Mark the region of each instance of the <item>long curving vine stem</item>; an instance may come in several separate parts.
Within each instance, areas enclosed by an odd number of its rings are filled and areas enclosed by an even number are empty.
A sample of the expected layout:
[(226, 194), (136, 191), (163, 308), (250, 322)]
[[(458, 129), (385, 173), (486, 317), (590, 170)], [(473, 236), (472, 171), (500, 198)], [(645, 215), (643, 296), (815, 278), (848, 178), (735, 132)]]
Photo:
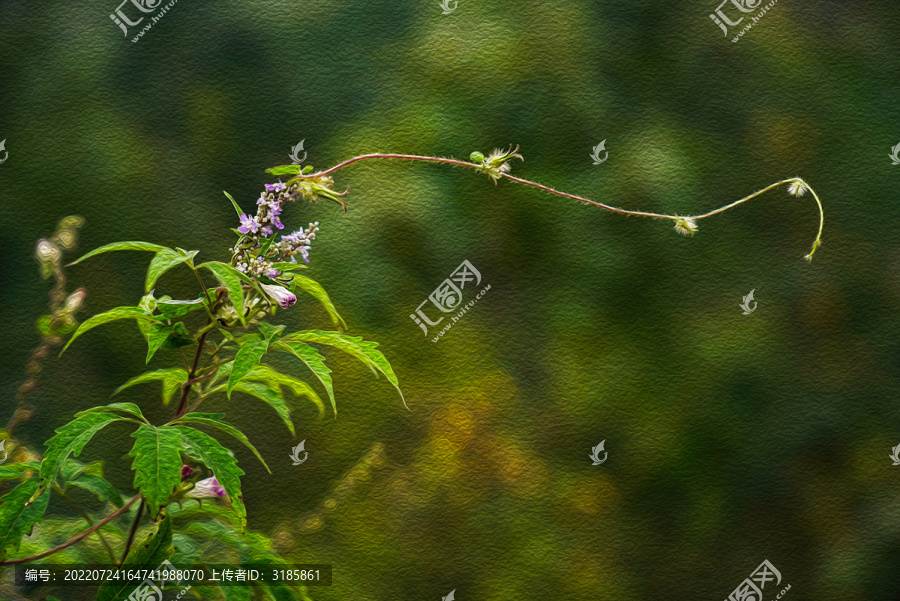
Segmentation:
[[(577, 195), (566, 193), (538, 183), (510, 175), (508, 161), (513, 158), (525, 159), (518, 152), (518, 147), (505, 151), (496, 150), (487, 157), (478, 152), (472, 153), (471, 158), (474, 162), (467, 162), (449, 158), (417, 155), (390, 153), (373, 153), (361, 155), (348, 159), (328, 169), (314, 173), (306, 173), (309, 167), (302, 173), (295, 176), (295, 180), (310, 180), (320, 183), (330, 183), (330, 175), (355, 162), (371, 159), (398, 159), (441, 163), (470, 168), (487, 173), (495, 182), (502, 178), (542, 190), (558, 196), (571, 199), (620, 214), (672, 220), (678, 232), (687, 235), (693, 235), (697, 230), (697, 221), (725, 211), (745, 202), (781, 185), (787, 185), (789, 194), (796, 197), (802, 196), (809, 190), (818, 205), (820, 219), (818, 233), (810, 251), (804, 258), (809, 262), (820, 245), (824, 224), (824, 213), (821, 200), (809, 184), (799, 177), (789, 178), (772, 184), (725, 206), (703, 214), (688, 216), (673, 215), (623, 209)], [(342, 197), (346, 194), (325, 190), (325, 195), (342, 204), (344, 203), (326, 192)]]

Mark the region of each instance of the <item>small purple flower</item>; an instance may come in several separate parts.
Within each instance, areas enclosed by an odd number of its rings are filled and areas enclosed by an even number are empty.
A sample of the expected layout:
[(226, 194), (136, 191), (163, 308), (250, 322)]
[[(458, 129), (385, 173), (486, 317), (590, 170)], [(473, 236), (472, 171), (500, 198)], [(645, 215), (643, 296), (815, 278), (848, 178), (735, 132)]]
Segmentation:
[(243, 234), (246, 234), (250, 232), (256, 233), (260, 227), (260, 225), (255, 217), (248, 216), (247, 214), (241, 214), (240, 218), (241, 222), (241, 226), (236, 229)]
[(194, 472), (193, 468), (188, 465), (183, 465), (182, 469), (181, 470), (181, 478), (182, 480), (188, 478), (192, 476)]
[(306, 262), (309, 263), (309, 255), (308, 257), (309, 248), (307, 247), (302, 247), (298, 249), (300, 253), (303, 257)]
[(197, 482), (192, 490), (184, 496), (195, 498), (208, 498), (223, 497), (227, 496), (225, 490), (218, 482), (215, 476)]
[(265, 275), (269, 278), (273, 279), (279, 275), (279, 271), (278, 270), (273, 268), (273, 269), (268, 270)]
[(275, 184), (265, 184), (265, 188), (270, 191), (273, 191), (277, 192), (283, 190), (286, 186), (283, 182), (279, 182)]
[(263, 226), (261, 229), (261, 233), (266, 237), (271, 236), (273, 232), (273, 230), (271, 226)]
[(287, 308), (295, 304), (297, 299), (294, 294), (282, 286), (261, 284), (261, 285), (264, 290), (272, 299), (276, 301), (281, 308)]

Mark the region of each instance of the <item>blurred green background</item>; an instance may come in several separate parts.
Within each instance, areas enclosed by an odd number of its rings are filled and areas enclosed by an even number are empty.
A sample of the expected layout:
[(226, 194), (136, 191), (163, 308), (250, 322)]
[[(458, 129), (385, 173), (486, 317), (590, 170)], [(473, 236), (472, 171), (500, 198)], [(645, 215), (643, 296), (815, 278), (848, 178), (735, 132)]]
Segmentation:
[[(290, 148), (304, 139), (309, 163), (320, 169), (365, 152), (401, 152), (467, 158), (470, 153), (519, 143), (526, 162), (513, 162), (513, 174), (621, 207), (662, 213), (701, 214), (790, 176), (804, 177), (823, 199), (826, 221), (822, 247), (810, 264), (802, 260), (816, 234), (818, 213), (811, 197), (791, 198), (783, 187), (699, 224), (699, 234), (685, 239), (668, 222), (622, 216), (460, 168), (398, 161), (362, 161), (335, 174), (336, 188), (351, 187), (347, 214), (328, 201), (290, 206), (283, 218), (289, 228), (320, 221), (309, 273), (330, 292), (354, 335), (377, 341), (396, 371), (411, 410), (407, 413), (392, 387), (346, 356), (330, 354), (339, 414), (319, 420), (312, 405), (298, 407), (296, 438), (260, 402), (242, 396), (208, 403), (246, 430), (274, 470), (269, 476), (245, 448), (237, 446), (251, 528), (270, 534), (291, 562), (334, 564), (334, 587), (310, 589), (315, 601), (437, 600), (455, 588), (457, 601), (723, 599), (766, 558), (781, 571), (789, 600), (895, 601), (900, 595), (900, 472), (888, 456), (900, 439), (900, 203), (889, 149), (900, 142), (900, 18), (892, 2), (781, 1), (735, 44), (708, 18), (716, 2), (463, 1), (447, 16), (434, 0), (179, 1), (135, 44), (109, 18), (117, 0), (72, 3), (0, 1), (0, 133), (10, 157), (0, 167), (0, 297), (3, 356), (0, 366), (4, 415), (10, 415), (51, 282), (39, 279), (32, 249), (67, 214), (86, 217), (78, 254), (115, 240), (142, 240), (201, 251), (200, 260), (226, 260), (237, 222), (223, 189), (250, 211), (271, 166), (288, 163)], [(76, 412), (107, 401), (114, 388), (144, 370), (144, 342), (132, 323), (97, 328), (45, 367), (31, 401), (39, 413), (17, 433), (39, 447)], [(83, 317), (138, 300), (149, 255), (112, 252), (69, 269), (70, 285), (89, 289)], [(492, 289), (436, 344), (408, 316), (465, 259)], [(111, 427), (87, 447), (81, 460), (103, 459), (112, 479), (131, 491), (128, 429)], [(330, 328), (326, 313), (309, 297), (277, 317), (290, 328)], [(160, 423), (168, 417), (153, 386), (122, 393)], [(156, 286), (157, 295), (196, 297), (188, 272), (170, 272)], [(302, 466), (291, 466), (290, 448), (305, 438), (310, 456)], [(610, 159), (595, 167), (588, 153), (605, 138)], [(594, 467), (587, 455), (604, 439), (609, 461)], [(759, 308), (747, 317), (737, 305), (752, 288)], [(171, 366), (178, 353), (164, 350), (150, 367)], [(67, 511), (54, 499), (49, 512)]]

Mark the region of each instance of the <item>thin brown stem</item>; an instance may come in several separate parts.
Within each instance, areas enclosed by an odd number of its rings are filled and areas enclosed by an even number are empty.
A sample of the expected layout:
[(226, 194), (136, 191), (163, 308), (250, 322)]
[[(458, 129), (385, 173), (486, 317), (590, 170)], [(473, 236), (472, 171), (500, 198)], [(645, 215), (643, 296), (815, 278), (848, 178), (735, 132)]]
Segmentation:
[(128, 535), (121, 559), (118, 564), (120, 568), (125, 562), (134, 539), (144, 511), (145, 503), (144, 499), (142, 498), (136, 513)]
[(136, 501), (141, 497), (140, 493), (130, 500), (121, 508), (108, 516), (89, 529), (67, 542), (54, 548), (36, 555), (24, 558), (9, 560), (0, 562), (0, 565), (8, 565), (24, 563), (43, 558), (58, 552), (78, 542), (89, 535), (93, 532), (123, 513)]
[[(89, 526), (93, 526), (94, 522), (86, 512), (58, 486), (54, 485), (53, 490), (78, 512), (87, 522)], [(109, 544), (101, 532), (97, 531), (97, 534), (109, 556), (112, 561), (116, 561), (114, 552)]]

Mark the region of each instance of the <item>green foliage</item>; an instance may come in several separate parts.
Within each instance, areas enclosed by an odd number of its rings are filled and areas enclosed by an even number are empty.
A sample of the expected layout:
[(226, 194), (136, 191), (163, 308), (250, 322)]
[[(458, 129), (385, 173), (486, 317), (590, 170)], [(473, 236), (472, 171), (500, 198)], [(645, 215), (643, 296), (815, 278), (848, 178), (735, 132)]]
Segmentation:
[(290, 411), (279, 388), (274, 388), (267, 383), (242, 381), (234, 386), (233, 390), (253, 396), (264, 401), (277, 412), (293, 436), (296, 433), (290, 417)]
[(83, 489), (95, 495), (102, 501), (107, 501), (120, 508), (124, 503), (121, 495), (103, 476), (102, 463), (98, 461), (90, 464), (85, 464), (70, 457), (64, 463), (60, 473), (64, 483), (63, 490), (67, 490), (71, 486)]
[(263, 355), (267, 352), (269, 341), (260, 334), (251, 334), (241, 341), (240, 347), (235, 357), (229, 378), (227, 388), (227, 394), (230, 399), (232, 391), (237, 384), (259, 362)]
[(143, 425), (131, 434), (137, 440), (129, 454), (133, 459), (132, 468), (135, 472), (134, 484), (140, 491), (150, 510), (151, 515), (157, 515), (161, 507), (165, 507), (181, 478), (181, 462), (180, 453), (182, 436), (175, 427)]
[(40, 476), (40, 485), (28, 502), (31, 502), (54, 482), (63, 463), (70, 454), (76, 457), (97, 432), (112, 423), (129, 419), (98, 408), (84, 412), (67, 424), (57, 429), (55, 436), (48, 441), (47, 450), (41, 463)]
[(146, 311), (138, 307), (124, 306), (118, 307), (92, 317), (83, 322), (78, 328), (65, 346), (62, 351), (63, 352), (80, 336), (91, 329), (100, 325), (113, 321), (123, 319), (135, 319), (149, 325), (152, 316)]
[(134, 250), (141, 251), (148, 251), (157, 253), (164, 250), (171, 250), (164, 246), (156, 244), (138, 241), (125, 241), (121, 242), (116, 242), (105, 245), (87, 253), (68, 265), (74, 265), (94, 256), (104, 253), (112, 251)]
[(324, 358), (316, 349), (302, 342), (287, 340), (283, 338), (276, 343), (273, 348), (285, 351), (292, 354), (303, 362), (313, 373), (319, 380), (325, 388), (334, 411), (335, 416), (337, 412), (331, 375), (332, 370), (325, 365)]
[(14, 489), (0, 500), (0, 545), (0, 560), (5, 559), (10, 548), (17, 550), (23, 535), (30, 534), (32, 527), (42, 519), (47, 507), (50, 495), (44, 492), (39, 486), (38, 478), (31, 478), (22, 482)]
[(225, 414), (203, 413), (192, 412), (185, 415), (177, 419), (172, 423), (196, 423), (211, 426), (219, 429), (235, 437), (251, 450), (271, 474), (271, 471), (256, 448), (252, 445), (244, 434), (232, 425), (225, 422), (221, 419)]
[(225, 490), (232, 504), (240, 519), (242, 532), (246, 526), (246, 510), (242, 500), (240, 485), (240, 476), (245, 473), (237, 466), (237, 462), (233, 455), (214, 438), (196, 429), (184, 426), (175, 426), (176, 430), (181, 434), (183, 439), (202, 461), (215, 475), (216, 479)]
[(113, 396), (132, 386), (143, 383), (154, 381), (162, 381), (162, 397), (163, 405), (167, 406), (176, 390), (178, 390), (188, 379), (187, 372), (181, 368), (166, 368), (142, 374), (131, 379), (122, 385), (113, 392)]
[(198, 266), (208, 269), (225, 288), (234, 307), (241, 323), (245, 323), (244, 310), (244, 294), (242, 288), (243, 275), (231, 266), (220, 262), (207, 262)]
[(335, 325), (340, 325), (346, 328), (346, 324), (334, 305), (329, 296), (322, 286), (317, 282), (307, 277), (296, 274), (293, 274), (293, 281), (295, 294), (298, 289), (306, 292), (318, 300), (325, 308)]
[[(129, 551), (121, 568), (126, 570), (130, 569), (153, 570), (160, 566), (165, 560), (170, 560), (174, 552), (172, 545), (173, 533), (171, 520), (167, 514), (160, 521), (157, 527), (139, 544), (133, 546)], [(109, 580), (99, 587), (96, 601), (124, 601), (137, 586), (128, 581)]]
[(361, 337), (353, 337), (338, 333), (315, 330), (311, 330), (292, 333), (282, 338), (281, 342), (311, 342), (329, 345), (339, 349), (355, 357), (370, 368), (375, 373), (381, 372), (397, 390), (403, 401), (403, 394), (399, 387), (398, 380), (389, 363), (382, 353), (376, 349), (377, 343), (363, 341)]
[(197, 255), (199, 251), (185, 251), (179, 248), (174, 250), (167, 248), (163, 248), (156, 253), (152, 259), (147, 272), (145, 284), (145, 292), (152, 290), (154, 285), (160, 276), (170, 269), (185, 262), (193, 268), (193, 258)]

